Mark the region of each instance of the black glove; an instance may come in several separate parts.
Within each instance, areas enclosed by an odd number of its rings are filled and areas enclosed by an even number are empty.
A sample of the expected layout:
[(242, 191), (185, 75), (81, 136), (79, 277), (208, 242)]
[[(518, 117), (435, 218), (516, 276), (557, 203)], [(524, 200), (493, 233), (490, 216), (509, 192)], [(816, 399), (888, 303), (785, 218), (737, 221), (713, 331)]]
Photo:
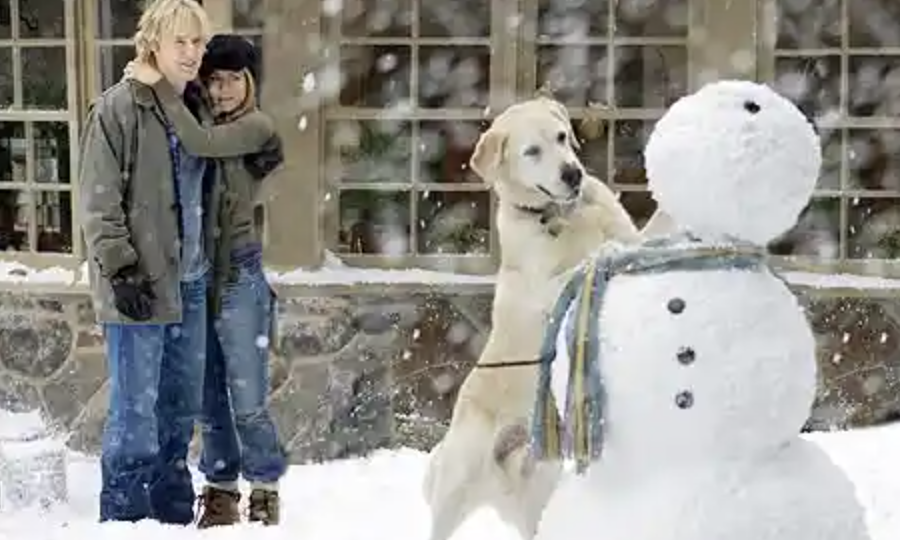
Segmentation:
[(245, 155), (244, 158), (244, 164), (246, 169), (255, 180), (262, 180), (283, 163), (284, 157), (282, 142), (280, 136), (276, 133), (267, 141), (259, 152)]
[(116, 307), (119, 312), (133, 320), (141, 322), (149, 320), (153, 314), (153, 302), (156, 298), (149, 280), (139, 269), (135, 264), (119, 270), (111, 279), (111, 283)]

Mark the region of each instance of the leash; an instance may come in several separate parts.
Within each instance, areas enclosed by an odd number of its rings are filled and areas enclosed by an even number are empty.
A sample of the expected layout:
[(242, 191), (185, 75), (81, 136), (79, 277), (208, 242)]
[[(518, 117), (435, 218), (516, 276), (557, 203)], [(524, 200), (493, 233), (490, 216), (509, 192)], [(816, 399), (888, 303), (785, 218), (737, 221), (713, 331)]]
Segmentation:
[(517, 367), (539, 365), (542, 363), (540, 357), (532, 360), (526, 360), (505, 362), (501, 362), (481, 364), (476, 364), (473, 369), (491, 369), (502, 368)]

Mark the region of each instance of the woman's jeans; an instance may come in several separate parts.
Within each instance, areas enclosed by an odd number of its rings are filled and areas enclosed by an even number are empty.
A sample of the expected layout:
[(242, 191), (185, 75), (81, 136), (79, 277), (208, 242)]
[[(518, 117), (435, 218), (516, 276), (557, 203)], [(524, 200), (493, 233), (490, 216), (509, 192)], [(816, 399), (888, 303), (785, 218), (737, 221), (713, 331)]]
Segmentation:
[(286, 471), (286, 455), (267, 407), (267, 398), (269, 386), (268, 353), (270, 330), (274, 314), (275, 298), (264, 274), (259, 246), (251, 246), (232, 253), (232, 275), (223, 291), (220, 314), (208, 330), (207, 349), (207, 365), (205, 371), (202, 422), (203, 449), (199, 468), (209, 483), (229, 483), (237, 481), (239, 474), (251, 483), (275, 483)]

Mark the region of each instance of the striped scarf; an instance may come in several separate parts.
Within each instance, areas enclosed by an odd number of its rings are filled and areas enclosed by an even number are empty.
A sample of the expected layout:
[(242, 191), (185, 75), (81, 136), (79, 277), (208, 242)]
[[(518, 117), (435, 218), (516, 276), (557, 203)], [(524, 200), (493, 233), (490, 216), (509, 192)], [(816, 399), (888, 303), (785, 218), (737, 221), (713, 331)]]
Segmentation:
[[(764, 248), (734, 239), (719, 244), (705, 243), (688, 233), (679, 234), (653, 239), (633, 248), (601, 253), (580, 266), (564, 288), (551, 312), (539, 357), (540, 363), (536, 403), (532, 421), (532, 450), (538, 459), (574, 459), (578, 474), (585, 472), (592, 461), (599, 459), (603, 444), (603, 409), (605, 399), (600, 368), (602, 364), (599, 334), (599, 317), (607, 284), (614, 276), (632, 274), (655, 274), (673, 271), (696, 271), (729, 269), (748, 271), (762, 271), (768, 268)], [(557, 338), (570, 309), (572, 313), (566, 330), (565, 341), (570, 361), (566, 403), (561, 415), (551, 390), (552, 363), (556, 355)]]

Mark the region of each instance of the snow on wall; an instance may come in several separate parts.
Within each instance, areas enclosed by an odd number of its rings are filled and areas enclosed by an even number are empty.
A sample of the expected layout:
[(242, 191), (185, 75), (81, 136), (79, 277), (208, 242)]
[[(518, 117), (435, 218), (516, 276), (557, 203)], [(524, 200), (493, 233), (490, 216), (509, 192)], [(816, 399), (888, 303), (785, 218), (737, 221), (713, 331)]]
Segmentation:
[[(317, 270), (299, 269), (287, 272), (266, 271), (272, 284), (321, 286), (328, 285), (377, 284), (457, 284), (492, 285), (495, 280), (495, 275), (470, 275), (413, 268), (392, 270), (386, 270), (348, 267), (327, 258), (325, 265)], [(86, 266), (77, 271), (56, 267), (36, 270), (21, 263), (0, 261), (0, 283), (18, 283), (32, 285), (42, 284), (86, 287), (88, 283)], [(871, 290), (900, 289), (900, 279), (893, 279), (845, 274), (822, 274), (806, 272), (787, 272), (783, 274), (793, 285), (822, 289), (867, 289)]]

